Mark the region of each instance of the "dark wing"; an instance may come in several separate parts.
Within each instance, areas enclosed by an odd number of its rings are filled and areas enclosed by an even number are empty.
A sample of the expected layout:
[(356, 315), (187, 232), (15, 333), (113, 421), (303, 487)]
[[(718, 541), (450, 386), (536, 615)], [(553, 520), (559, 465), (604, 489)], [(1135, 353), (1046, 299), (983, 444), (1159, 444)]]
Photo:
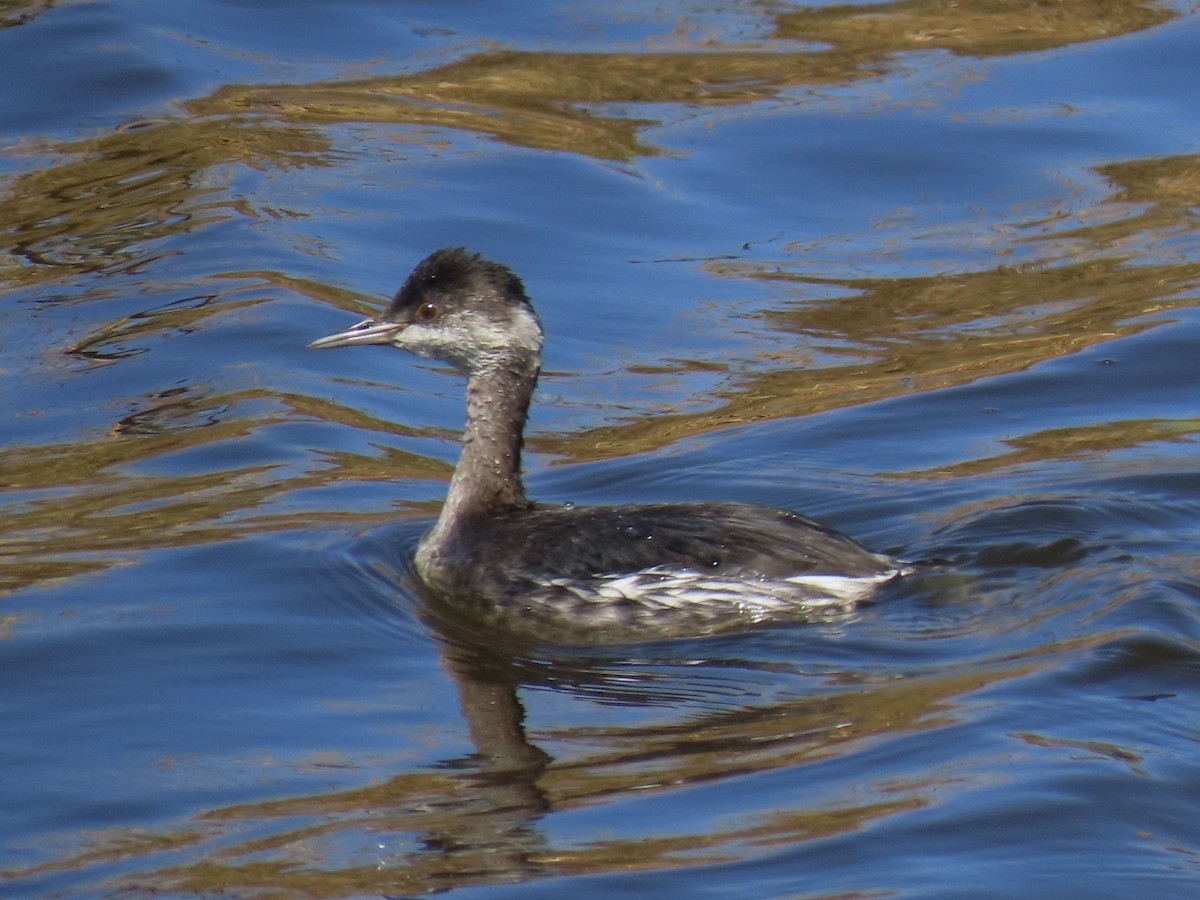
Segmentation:
[(478, 525), (468, 539), (470, 546), (480, 549), (473, 568), (509, 583), (519, 583), (532, 573), (542, 577), (584, 579), (596, 575), (630, 573), (656, 566), (690, 569), (743, 578), (782, 578), (802, 574), (865, 576), (883, 574), (898, 567), (894, 560), (872, 553), (852, 539), (793, 512), (737, 503), (698, 503), (584, 507), (542, 507), (505, 514)]

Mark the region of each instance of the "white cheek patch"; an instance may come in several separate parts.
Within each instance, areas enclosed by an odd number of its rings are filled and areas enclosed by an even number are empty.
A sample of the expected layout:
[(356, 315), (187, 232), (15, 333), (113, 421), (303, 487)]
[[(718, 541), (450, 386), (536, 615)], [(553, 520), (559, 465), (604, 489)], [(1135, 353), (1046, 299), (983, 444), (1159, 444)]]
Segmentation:
[(518, 351), (523, 351), (522, 355), (539, 354), (542, 346), (542, 333), (534, 316), (523, 308), (518, 308), (509, 322), (498, 323), (482, 316), (473, 318), (467, 324), (464, 336), (483, 357), (496, 357)]
[(525, 307), (515, 307), (510, 322), (498, 323), (483, 315), (469, 315), (447, 316), (433, 324), (414, 322), (396, 335), (394, 342), (396, 346), (421, 356), (445, 360), (469, 371), (486, 369), (503, 357), (509, 356), (517, 349), (522, 357), (539, 356), (542, 345), (542, 333), (535, 315)]
[(539, 322), (535, 314), (527, 307), (522, 305), (515, 308), (512, 325), (508, 332), (509, 341), (522, 349), (532, 353), (540, 353), (543, 342), (543, 333)]
[(435, 325), (420, 323), (412, 323), (397, 335), (396, 346), (423, 357), (445, 360), (465, 368), (478, 352), (471, 339), (471, 335), (458, 322), (444, 321)]

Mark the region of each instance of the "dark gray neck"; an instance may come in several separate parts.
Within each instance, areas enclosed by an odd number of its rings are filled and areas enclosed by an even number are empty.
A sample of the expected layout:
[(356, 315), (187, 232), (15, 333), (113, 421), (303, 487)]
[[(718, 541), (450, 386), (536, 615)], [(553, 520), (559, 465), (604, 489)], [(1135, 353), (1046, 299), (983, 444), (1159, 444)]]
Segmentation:
[(515, 352), (490, 362), (471, 375), (467, 386), (467, 421), (461, 454), (438, 522), (424, 542), (436, 548), (451, 540), (455, 527), (505, 510), (528, 506), (521, 474), (521, 454), (524, 427), (531, 398), (537, 379), (539, 361), (535, 353)]

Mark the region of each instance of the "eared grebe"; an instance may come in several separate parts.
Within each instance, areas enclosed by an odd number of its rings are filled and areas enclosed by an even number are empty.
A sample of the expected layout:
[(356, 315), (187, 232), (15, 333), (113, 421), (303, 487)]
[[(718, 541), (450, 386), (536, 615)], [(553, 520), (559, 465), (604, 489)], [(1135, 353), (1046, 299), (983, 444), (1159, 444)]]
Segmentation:
[(803, 618), (821, 609), (846, 609), (867, 598), (877, 585), (903, 573), (903, 565), (811, 520), (788, 511), (733, 502), (648, 504), (583, 507), (537, 504), (525, 497), (520, 458), (528, 407), (539, 376), (543, 332), (520, 279), (509, 268), (457, 247), (435, 251), (415, 268), (383, 315), (311, 343), (313, 349), (382, 343), (453, 364), (467, 373), (467, 418), (462, 451), (439, 519), (419, 543), (414, 564), (421, 579), (439, 594), (476, 598), (500, 610), (538, 618), (565, 617), (580, 625), (631, 624), (666, 618), (703, 622), (734, 619), (753, 621), (781, 616)]

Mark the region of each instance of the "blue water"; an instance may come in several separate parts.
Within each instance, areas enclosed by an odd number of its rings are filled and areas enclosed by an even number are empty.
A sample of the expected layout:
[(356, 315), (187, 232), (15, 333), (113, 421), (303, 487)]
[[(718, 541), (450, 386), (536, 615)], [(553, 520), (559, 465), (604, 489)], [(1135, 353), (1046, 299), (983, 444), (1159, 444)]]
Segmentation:
[[(1200, 887), (1200, 706), (1199, 375), (1200, 17), (1190, 3), (778, 5), (174, 2), (0, 3), (0, 894), (16, 896), (763, 896), (1193, 896)], [(848, 615), (711, 635), (587, 645), (498, 631), (485, 619), (421, 599), (408, 565), (445, 492), (463, 416), (461, 376), (384, 348), (309, 353), (307, 342), (350, 324), (388, 298), (417, 259), (442, 244), (465, 244), (511, 265), (523, 276), (549, 337), (528, 435), (528, 486), (537, 497), (565, 502), (740, 499), (802, 509), (880, 549), (939, 564)]]

